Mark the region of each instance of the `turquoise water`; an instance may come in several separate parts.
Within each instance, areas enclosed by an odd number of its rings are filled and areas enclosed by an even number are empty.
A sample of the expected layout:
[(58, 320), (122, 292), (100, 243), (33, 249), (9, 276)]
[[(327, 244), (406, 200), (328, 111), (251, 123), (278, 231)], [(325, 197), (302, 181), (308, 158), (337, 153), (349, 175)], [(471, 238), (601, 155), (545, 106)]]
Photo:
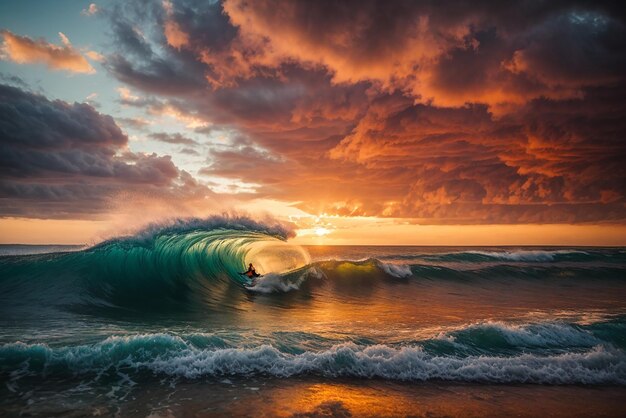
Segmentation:
[[(166, 387), (191, 381), (217, 384), (224, 379), (281, 379), (285, 383), (308, 376), (330, 379), (379, 379), (392, 382), (449, 382), (611, 385), (626, 386), (626, 251), (621, 248), (526, 248), (384, 247), (300, 247), (289, 244), (287, 232), (277, 225), (266, 225), (245, 219), (210, 218), (154, 227), (134, 236), (116, 239), (85, 249), (50, 247), (51, 253), (28, 254), (28, 247), (3, 247), (0, 262), (0, 350), (1, 406), (14, 410), (27, 407), (52, 390), (65, 402), (84, 392), (116, 404), (156, 386)], [(251, 261), (264, 276), (253, 284), (238, 274)]]

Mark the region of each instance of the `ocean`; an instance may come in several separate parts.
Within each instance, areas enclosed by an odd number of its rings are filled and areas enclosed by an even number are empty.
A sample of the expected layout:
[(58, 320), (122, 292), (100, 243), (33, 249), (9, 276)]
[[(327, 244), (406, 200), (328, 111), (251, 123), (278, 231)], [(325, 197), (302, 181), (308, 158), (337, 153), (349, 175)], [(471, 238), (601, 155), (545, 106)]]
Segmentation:
[[(325, 246), (295, 246), (285, 239), (289, 233), (279, 225), (266, 225), (248, 220), (215, 218), (151, 227), (133, 236), (110, 240), (89, 248), (73, 246), (0, 246), (0, 416), (129, 416), (136, 417), (223, 416), (626, 416), (626, 248)], [(262, 275), (254, 284), (240, 274), (251, 261)]]

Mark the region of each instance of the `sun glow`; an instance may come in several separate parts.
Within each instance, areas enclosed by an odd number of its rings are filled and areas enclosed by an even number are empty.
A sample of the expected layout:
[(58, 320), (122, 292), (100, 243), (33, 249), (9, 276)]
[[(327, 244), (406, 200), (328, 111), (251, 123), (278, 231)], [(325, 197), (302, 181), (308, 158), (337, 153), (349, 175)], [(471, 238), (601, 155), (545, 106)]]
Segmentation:
[(315, 229), (315, 233), (316, 235), (321, 237), (326, 235), (330, 233), (331, 231), (328, 229), (323, 227), (319, 227)]

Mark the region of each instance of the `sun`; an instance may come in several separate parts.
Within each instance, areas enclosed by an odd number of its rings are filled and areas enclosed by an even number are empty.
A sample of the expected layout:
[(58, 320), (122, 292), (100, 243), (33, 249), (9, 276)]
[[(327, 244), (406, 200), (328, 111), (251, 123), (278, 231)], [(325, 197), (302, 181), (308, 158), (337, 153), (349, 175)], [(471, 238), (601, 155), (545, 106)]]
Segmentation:
[(326, 235), (330, 233), (331, 231), (328, 229), (323, 227), (318, 227), (314, 231), (316, 235), (321, 237)]

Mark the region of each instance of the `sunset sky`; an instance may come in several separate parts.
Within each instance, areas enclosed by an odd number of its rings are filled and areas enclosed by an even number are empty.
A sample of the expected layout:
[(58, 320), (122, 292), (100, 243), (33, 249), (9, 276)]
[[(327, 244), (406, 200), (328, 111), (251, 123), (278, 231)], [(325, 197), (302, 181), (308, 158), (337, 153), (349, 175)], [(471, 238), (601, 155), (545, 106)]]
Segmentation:
[(298, 233), (295, 242), (312, 244), (523, 245), (626, 245), (626, 16), (619, 2), (537, 1), (310, 1), (180, 0), (86, 2), (67, 0), (0, 2), (0, 243), (90, 243), (164, 219), (231, 212), (292, 222)]

